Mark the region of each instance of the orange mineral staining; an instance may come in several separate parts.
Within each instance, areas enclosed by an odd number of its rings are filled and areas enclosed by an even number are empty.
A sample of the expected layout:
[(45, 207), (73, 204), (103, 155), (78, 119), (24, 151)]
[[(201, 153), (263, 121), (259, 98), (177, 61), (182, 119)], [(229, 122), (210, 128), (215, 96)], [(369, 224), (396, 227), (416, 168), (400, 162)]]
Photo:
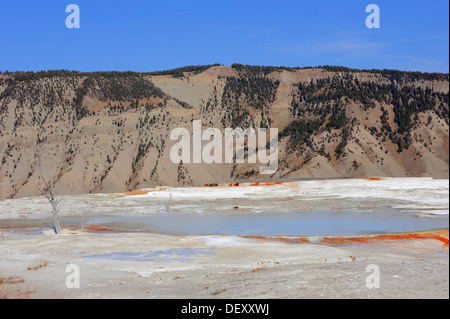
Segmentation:
[(411, 233), (395, 234), (387, 234), (372, 236), (366, 236), (344, 237), (324, 237), (321, 241), (322, 243), (331, 244), (340, 244), (363, 243), (371, 243), (395, 241), (415, 240), (420, 239), (424, 239), (437, 240), (443, 243), (444, 247), (448, 247), (449, 243), (449, 229), (445, 230), (434, 231), (424, 232)]
[(128, 196), (139, 195), (144, 195), (149, 193), (151, 191), (147, 190), (135, 190), (131, 191), (124, 194)]
[(292, 201), (295, 199), (291, 198), (283, 198), (281, 199), (277, 200), (279, 201)]
[[(345, 237), (341, 236), (331, 237), (324, 237), (317, 242), (327, 244), (353, 244), (376, 243), (380, 243), (398, 241), (418, 240), (422, 239), (435, 240), (442, 242), (444, 247), (449, 247), (449, 232), (448, 228), (443, 230), (422, 232), (394, 234), (386, 234), (371, 236), (353, 236)], [(241, 236), (244, 238), (252, 239), (275, 240), (290, 243), (312, 243), (307, 237), (295, 237), (273, 236)]]

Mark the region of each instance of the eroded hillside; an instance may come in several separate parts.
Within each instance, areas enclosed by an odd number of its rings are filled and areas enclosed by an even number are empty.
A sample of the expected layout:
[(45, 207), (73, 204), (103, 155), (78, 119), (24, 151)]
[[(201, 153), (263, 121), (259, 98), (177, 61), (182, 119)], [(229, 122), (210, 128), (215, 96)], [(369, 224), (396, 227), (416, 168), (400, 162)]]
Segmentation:
[[(85, 73), (62, 71), (0, 74), (0, 199), (37, 195), (39, 171), (35, 156), (40, 153), (43, 173), (48, 177), (55, 177), (58, 193), (120, 192), (160, 185), (180, 185), (214, 183), (232, 180), (267, 178), (399, 176), (432, 176), (438, 178), (449, 178), (449, 74), (433, 74), (392, 71), (362, 71), (336, 67), (308, 68), (286, 68), (213, 65), (152, 73), (114, 72)], [(279, 169), (271, 176), (258, 174), (260, 164), (174, 164), (170, 159), (170, 150), (175, 142), (169, 139), (171, 129), (184, 127), (191, 131), (193, 120), (202, 120), (203, 128), (277, 128), (279, 132)]]

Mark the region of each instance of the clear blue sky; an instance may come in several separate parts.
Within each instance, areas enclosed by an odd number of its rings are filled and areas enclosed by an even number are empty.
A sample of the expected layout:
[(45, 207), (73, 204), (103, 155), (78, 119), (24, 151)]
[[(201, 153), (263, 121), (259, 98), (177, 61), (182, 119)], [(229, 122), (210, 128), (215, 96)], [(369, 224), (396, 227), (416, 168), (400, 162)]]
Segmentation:
[[(393, 69), (449, 73), (449, 0), (431, 0), (425, 1), (407, 0), (328, 0), (269, 0), (166, 0), (162, 1), (74, 0), (0, 0), (0, 71), (66, 69), (84, 71), (151, 71), (168, 69), (188, 65), (219, 63), (227, 65), (238, 63), (255, 65), (292, 66), (338, 65), (356, 68)], [(64, 10), (69, 3), (78, 4), (81, 12), (81, 29), (66, 29), (65, 20), (68, 15)], [(381, 29), (366, 29), (366, 5), (376, 3), (381, 10)]]

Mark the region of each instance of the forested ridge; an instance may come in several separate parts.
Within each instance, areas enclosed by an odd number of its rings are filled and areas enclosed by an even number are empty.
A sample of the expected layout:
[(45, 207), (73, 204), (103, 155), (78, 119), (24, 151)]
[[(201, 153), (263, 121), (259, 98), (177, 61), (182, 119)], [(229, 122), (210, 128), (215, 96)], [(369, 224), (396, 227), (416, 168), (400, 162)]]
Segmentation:
[(277, 128), (279, 132), (280, 155), (278, 172), (269, 178), (305, 177), (406, 176), (428, 175), (448, 178), (449, 74), (408, 72), (393, 70), (359, 70), (336, 66), (300, 67), (232, 65), (211, 64), (183, 67), (167, 71), (145, 72), (82, 72), (66, 70), (31, 72), (0, 72), (0, 199), (33, 195), (38, 176), (34, 156), (37, 150), (45, 150), (52, 174), (56, 174), (60, 188), (75, 192), (121, 191), (158, 185), (180, 185), (219, 182), (224, 180), (266, 178), (258, 174), (258, 167), (250, 165), (231, 165), (217, 169), (207, 165), (201, 169), (182, 163), (171, 168), (169, 157), (171, 129), (182, 126), (189, 128), (194, 120), (203, 118), (203, 125), (218, 128)]

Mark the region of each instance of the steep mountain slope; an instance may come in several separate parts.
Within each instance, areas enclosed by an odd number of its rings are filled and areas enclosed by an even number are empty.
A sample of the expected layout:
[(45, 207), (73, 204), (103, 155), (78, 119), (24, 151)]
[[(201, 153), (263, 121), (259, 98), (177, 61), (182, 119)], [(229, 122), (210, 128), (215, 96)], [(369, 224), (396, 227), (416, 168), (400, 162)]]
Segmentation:
[[(237, 65), (231, 67), (215, 65), (151, 73), (115, 72), (84, 73), (64, 71), (0, 74), (0, 199), (13, 198), (36, 195), (40, 171), (35, 155), (40, 153), (43, 172), (48, 177), (55, 177), (58, 193), (120, 192), (159, 185), (178, 185), (216, 183), (230, 180), (311, 177), (427, 176), (449, 178), (449, 74), (435, 74), (372, 70), (368, 71), (354, 70), (339, 67), (295, 68), (256, 67)], [(279, 132), (279, 168), (274, 175), (258, 175), (260, 164), (174, 164), (170, 159), (170, 151), (175, 142), (168, 138), (173, 128), (184, 127), (191, 131), (193, 120), (202, 120), (203, 128), (277, 128)]]

